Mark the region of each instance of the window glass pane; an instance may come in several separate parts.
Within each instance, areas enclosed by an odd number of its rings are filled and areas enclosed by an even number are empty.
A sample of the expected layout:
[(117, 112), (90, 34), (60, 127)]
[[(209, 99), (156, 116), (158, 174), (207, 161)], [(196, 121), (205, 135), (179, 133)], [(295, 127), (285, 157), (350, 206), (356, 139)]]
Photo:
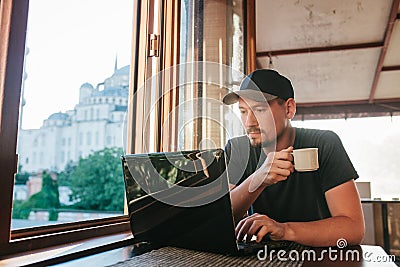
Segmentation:
[(371, 194), (371, 198), (380, 198), (384, 199), (399, 198), (400, 181), (397, 174), (398, 160), (397, 156), (400, 152), (400, 145), (399, 141), (400, 131), (400, 116), (386, 117), (353, 118), (343, 119), (318, 120), (298, 121), (293, 121), (292, 124), (297, 127), (314, 128), (332, 130), (339, 135), (360, 177), (357, 181), (370, 182)]
[(224, 147), (227, 138), (242, 133), (242, 127), (239, 119), (232, 107), (223, 106), (221, 101), (224, 94), (239, 84), (245, 68), (244, 61), (244, 1), (217, 1), (205, 0), (199, 1), (185, 0), (181, 2), (180, 53), (180, 63), (183, 64), (180, 70), (179, 106), (178, 127), (178, 150), (187, 150), (201, 148), (207, 148)]
[(36, 0), (30, 1), (22, 93), (18, 142), (18, 171), (15, 181), (12, 229), (106, 217), (123, 214), (124, 202), (124, 188), (120, 156), (122, 152), (123, 121), (127, 110), (131, 52), (133, 0)]

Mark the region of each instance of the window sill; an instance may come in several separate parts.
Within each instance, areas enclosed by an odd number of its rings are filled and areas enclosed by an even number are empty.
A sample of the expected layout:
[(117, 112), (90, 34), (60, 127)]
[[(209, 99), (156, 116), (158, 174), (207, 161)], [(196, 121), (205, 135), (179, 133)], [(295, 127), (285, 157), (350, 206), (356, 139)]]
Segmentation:
[(11, 231), (11, 240), (5, 244), (0, 244), (0, 260), (9, 255), (15, 255), (19, 253), (25, 253), (29, 251), (37, 251), (41, 249), (47, 249), (51, 247), (60, 246), (93, 238), (115, 234), (123, 233), (130, 230), (130, 223), (127, 216), (78, 222), (61, 224), (54, 226), (48, 226), (36, 227)]
[(5, 256), (0, 259), (0, 265), (5, 267), (10, 266), (20, 266), (36, 264), (45, 265), (51, 265), (73, 260), (114, 249), (133, 244), (133, 237), (130, 231), (98, 237), (83, 240), (62, 245), (49, 247), (43, 249), (31, 251)]

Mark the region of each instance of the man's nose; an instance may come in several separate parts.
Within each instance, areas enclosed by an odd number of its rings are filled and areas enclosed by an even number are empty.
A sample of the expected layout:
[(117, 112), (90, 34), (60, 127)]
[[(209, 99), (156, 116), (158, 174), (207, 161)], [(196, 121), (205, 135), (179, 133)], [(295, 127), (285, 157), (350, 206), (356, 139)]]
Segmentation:
[(246, 127), (253, 126), (257, 126), (258, 124), (257, 118), (256, 117), (252, 111), (249, 111), (247, 114), (245, 124)]

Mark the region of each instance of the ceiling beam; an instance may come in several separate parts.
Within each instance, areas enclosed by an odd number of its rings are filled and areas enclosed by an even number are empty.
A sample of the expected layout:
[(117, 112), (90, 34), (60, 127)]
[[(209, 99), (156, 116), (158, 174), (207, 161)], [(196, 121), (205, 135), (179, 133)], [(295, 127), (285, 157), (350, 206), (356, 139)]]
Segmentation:
[(382, 117), (395, 116), (399, 116), (400, 112), (367, 112), (349, 113), (342, 111), (343, 112), (329, 113), (324, 113), (300, 114), (296, 114), (292, 120), (294, 121), (317, 120), (339, 119), (360, 118)]
[[(312, 107), (331, 106), (338, 106), (345, 105), (349, 106), (354, 105), (360, 105), (367, 104), (369, 103), (368, 99), (365, 100), (351, 100), (323, 102), (318, 102), (300, 103), (296, 103), (297, 108), (298, 107)], [(393, 103), (400, 103), (400, 98), (389, 98), (385, 99), (376, 99), (375, 102), (377, 104), (381, 104), (386, 103), (384, 104)]]
[(385, 116), (400, 115), (400, 99), (383, 99), (378, 102), (373, 103), (369, 103), (368, 100), (362, 101), (350, 101), (344, 104), (341, 102), (337, 102), (341, 104), (335, 104), (334, 102), (328, 103), (316, 103), (316, 105), (311, 105), (311, 103), (303, 104), (298, 104), (296, 114), (293, 120), (305, 120), (326, 119), (355, 118), (364, 117)]
[(324, 47), (315, 47), (307, 48), (293, 49), (283, 50), (267, 51), (257, 52), (256, 55), (258, 57), (275, 56), (288, 55), (295, 54), (308, 53), (327, 52), (338, 51), (347, 50), (360, 49), (375, 48), (379, 48), (383, 47), (384, 43), (382, 42), (372, 42), (368, 43), (351, 44), (345, 45), (332, 46)]
[(383, 45), (377, 65), (375, 72), (374, 79), (371, 88), (369, 99), (369, 103), (373, 103), (374, 101), (377, 87), (381, 71), (382, 71), (384, 60), (386, 55), (387, 49), (389, 45), (395, 22), (398, 15), (397, 12), (398, 12), (400, 0), (394, 0), (392, 6), (385, 34)]
[(395, 65), (397, 66), (383, 66), (382, 68), (382, 72), (387, 71), (396, 71), (400, 70), (400, 65)]

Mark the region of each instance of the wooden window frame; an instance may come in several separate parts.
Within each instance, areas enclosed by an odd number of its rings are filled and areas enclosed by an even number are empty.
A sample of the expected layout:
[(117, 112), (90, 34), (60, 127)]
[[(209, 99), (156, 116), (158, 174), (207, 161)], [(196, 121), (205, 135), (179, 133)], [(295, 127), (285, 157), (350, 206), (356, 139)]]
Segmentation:
[[(3, 191), (0, 195), (0, 202), (2, 206), (2, 214), (0, 218), (0, 256), (14, 254), (69, 243), (94, 237), (130, 231), (130, 225), (128, 216), (124, 216), (62, 224), (29, 228), (17, 230), (11, 230), (14, 181), (14, 176), (17, 171), (18, 154), (16, 155), (20, 98), (23, 73), (23, 65), (29, 4), (29, 0), (0, 0), (0, 54), (0, 187)], [(142, 16), (141, 6), (146, 5), (147, 1), (143, 1), (134, 1), (134, 7), (132, 11), (137, 13), (133, 22), (132, 48), (133, 56), (131, 68), (131, 87), (129, 91), (133, 91), (137, 80), (137, 72), (133, 70), (138, 67), (138, 61), (134, 59), (137, 54), (139, 36), (140, 30), (136, 30), (136, 26), (141, 24), (141, 20), (148, 19)]]

